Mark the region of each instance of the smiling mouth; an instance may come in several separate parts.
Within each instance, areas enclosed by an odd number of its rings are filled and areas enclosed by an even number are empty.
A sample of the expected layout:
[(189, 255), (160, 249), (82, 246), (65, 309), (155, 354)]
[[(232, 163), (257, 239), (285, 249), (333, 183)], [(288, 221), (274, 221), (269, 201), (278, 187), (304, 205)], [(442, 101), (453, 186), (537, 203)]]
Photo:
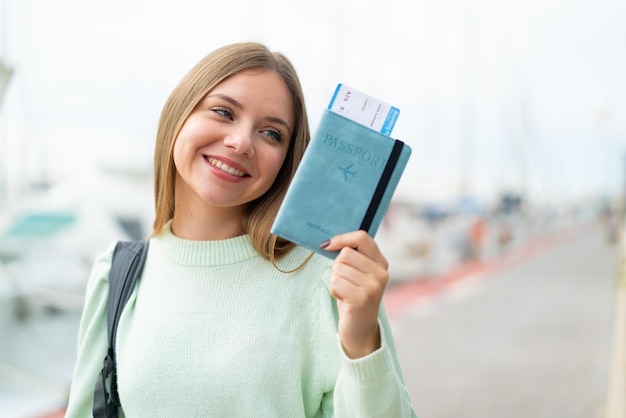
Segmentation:
[(229, 166), (221, 161), (214, 158), (208, 157), (206, 158), (210, 165), (211, 165), (231, 175), (238, 177), (243, 177), (248, 175), (244, 172), (235, 168)]

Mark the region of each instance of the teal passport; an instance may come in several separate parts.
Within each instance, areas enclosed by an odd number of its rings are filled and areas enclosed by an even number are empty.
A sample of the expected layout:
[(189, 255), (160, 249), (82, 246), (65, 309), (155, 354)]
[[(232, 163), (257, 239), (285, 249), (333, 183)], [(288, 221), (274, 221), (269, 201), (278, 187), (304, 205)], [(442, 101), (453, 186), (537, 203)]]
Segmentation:
[(319, 248), (320, 244), (338, 234), (362, 229), (374, 237), (389, 206), (392, 197), (411, 154), (411, 148), (401, 141), (387, 136), (326, 109), (323, 114), (320, 123), (305, 152), (271, 229), (272, 233), (332, 259), (336, 258), (337, 252), (329, 252)]

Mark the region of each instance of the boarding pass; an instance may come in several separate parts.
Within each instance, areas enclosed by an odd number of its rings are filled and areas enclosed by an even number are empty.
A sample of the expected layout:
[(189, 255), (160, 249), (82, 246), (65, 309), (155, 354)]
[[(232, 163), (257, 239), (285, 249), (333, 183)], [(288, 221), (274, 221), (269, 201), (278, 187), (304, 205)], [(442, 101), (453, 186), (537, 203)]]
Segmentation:
[(361, 92), (344, 84), (338, 84), (334, 94), (329, 104), (328, 109), (333, 112), (343, 116), (367, 127), (383, 134), (389, 136), (395, 124), (399, 114), (399, 109)]

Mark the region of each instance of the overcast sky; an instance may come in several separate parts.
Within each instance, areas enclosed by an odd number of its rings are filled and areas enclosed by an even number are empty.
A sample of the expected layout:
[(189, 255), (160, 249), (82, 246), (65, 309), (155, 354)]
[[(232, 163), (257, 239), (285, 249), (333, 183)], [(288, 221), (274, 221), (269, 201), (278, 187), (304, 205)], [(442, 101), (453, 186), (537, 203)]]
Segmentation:
[(538, 199), (554, 198), (575, 199), (595, 193), (614, 192), (623, 186), (626, 175), (624, 151), (626, 139), (626, 2), (622, 0), (410, 0), (319, 0), (311, 3), (288, 0), (173, 1), (109, 0), (105, 3), (88, 0), (0, 0), (3, 4), (0, 52), (16, 70), (0, 110), (0, 176), (7, 177), (13, 187), (38, 176), (59, 180), (74, 179), (104, 164), (150, 170), (157, 121), (162, 106), (171, 89), (195, 62), (215, 48), (231, 42), (254, 39), (288, 55), (301, 76), (313, 131), (338, 82), (348, 84), (402, 109), (393, 134), (413, 147), (414, 153), (396, 196), (424, 200), (452, 199), (465, 192), (488, 198), (506, 190), (523, 190)]

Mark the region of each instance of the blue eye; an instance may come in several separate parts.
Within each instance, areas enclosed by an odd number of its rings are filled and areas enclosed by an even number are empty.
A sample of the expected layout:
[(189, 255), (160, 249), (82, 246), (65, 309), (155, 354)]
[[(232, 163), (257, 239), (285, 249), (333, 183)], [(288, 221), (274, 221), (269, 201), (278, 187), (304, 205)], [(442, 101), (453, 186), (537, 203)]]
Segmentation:
[(233, 119), (233, 114), (230, 110), (223, 108), (213, 108), (212, 111), (216, 113), (220, 116), (231, 120)]
[(282, 140), (282, 134), (279, 130), (275, 129), (269, 129), (262, 132), (276, 142), (281, 142)]

